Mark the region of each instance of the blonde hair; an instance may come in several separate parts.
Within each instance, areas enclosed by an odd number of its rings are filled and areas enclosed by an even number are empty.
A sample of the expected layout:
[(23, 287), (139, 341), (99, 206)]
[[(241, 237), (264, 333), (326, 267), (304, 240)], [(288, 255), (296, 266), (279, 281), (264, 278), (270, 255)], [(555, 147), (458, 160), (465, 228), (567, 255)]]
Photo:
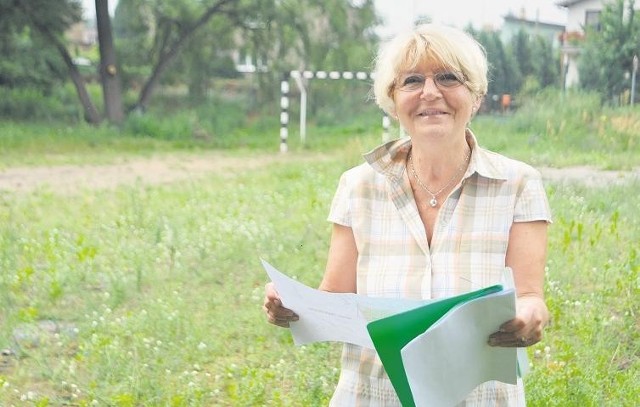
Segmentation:
[(395, 110), (395, 103), (393, 97), (393, 88), (399, 73), (409, 71), (424, 62), (434, 62), (445, 68), (461, 72), (466, 79), (465, 84), (474, 96), (479, 99), (486, 94), (488, 85), (487, 74), (488, 67), (486, 55), (483, 47), (470, 35), (463, 31), (452, 27), (434, 24), (424, 24), (416, 27), (412, 30), (397, 36), (381, 47), (375, 62), (373, 91), (376, 102), (385, 112), (393, 115)]

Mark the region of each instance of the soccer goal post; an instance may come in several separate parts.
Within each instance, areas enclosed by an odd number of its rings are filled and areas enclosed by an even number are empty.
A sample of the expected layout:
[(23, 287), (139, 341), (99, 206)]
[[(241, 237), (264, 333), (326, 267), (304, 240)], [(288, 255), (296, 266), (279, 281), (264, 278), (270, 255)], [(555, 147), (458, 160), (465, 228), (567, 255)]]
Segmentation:
[[(361, 81), (373, 79), (373, 74), (360, 71), (356, 72), (348, 71), (302, 71), (294, 70), (284, 74), (280, 86), (281, 96), (280, 105), (281, 109), (280, 116), (280, 152), (284, 153), (288, 151), (288, 134), (289, 112), (290, 101), (289, 97), (290, 89), (290, 80), (294, 81), (300, 93), (300, 138), (303, 145), (306, 143), (306, 121), (307, 99), (307, 93), (305, 85), (305, 80), (317, 79), (326, 80), (357, 80)], [(390, 118), (383, 112), (382, 123), (383, 131), (382, 140), (388, 140), (389, 136)]]

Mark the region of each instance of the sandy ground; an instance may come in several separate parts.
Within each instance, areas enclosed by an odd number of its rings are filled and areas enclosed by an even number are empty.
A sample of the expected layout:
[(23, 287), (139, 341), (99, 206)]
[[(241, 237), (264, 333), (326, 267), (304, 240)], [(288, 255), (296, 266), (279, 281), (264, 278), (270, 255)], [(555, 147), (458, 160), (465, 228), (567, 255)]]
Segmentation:
[[(223, 153), (209, 153), (140, 159), (109, 165), (70, 165), (31, 167), (14, 167), (0, 170), (0, 191), (27, 192), (43, 188), (59, 193), (71, 193), (84, 189), (108, 189), (123, 185), (142, 183), (150, 185), (165, 184), (202, 177), (213, 173), (217, 174), (258, 168), (283, 160), (321, 160), (322, 156), (305, 156), (289, 154), (274, 154), (248, 158), (223, 155)], [(640, 180), (640, 168), (630, 171), (604, 171), (585, 166), (564, 168), (539, 168), (545, 179), (557, 182), (573, 182), (595, 187), (627, 182), (633, 179)]]
[[(203, 177), (209, 174), (221, 174), (259, 168), (286, 158), (277, 154), (259, 156), (250, 158), (230, 156), (219, 153), (205, 153), (188, 155), (164, 156), (145, 159), (137, 159), (109, 165), (72, 165), (16, 167), (0, 169), (0, 191), (28, 192), (39, 189), (46, 189), (60, 193), (71, 193), (84, 189), (109, 189), (124, 185), (140, 183), (151, 185), (166, 184)], [(302, 157), (295, 157), (295, 161)]]

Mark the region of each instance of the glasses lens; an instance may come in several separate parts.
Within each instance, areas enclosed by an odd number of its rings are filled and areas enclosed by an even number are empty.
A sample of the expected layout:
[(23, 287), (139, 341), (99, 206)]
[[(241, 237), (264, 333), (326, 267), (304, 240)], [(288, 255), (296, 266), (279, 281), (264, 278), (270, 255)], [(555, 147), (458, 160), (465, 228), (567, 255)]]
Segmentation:
[(421, 89), (424, 87), (425, 80), (425, 76), (418, 74), (413, 74), (403, 77), (400, 81), (400, 90), (405, 91), (413, 91)]
[(464, 79), (460, 73), (455, 72), (451, 71), (452, 72), (444, 72), (438, 73), (434, 75), (434, 80), (436, 84), (442, 87), (454, 87), (459, 85), (463, 83)]
[[(451, 88), (463, 84), (465, 81), (464, 77), (461, 73), (453, 71), (446, 71), (437, 73), (431, 76), (438, 87), (443, 88)], [(403, 77), (398, 81), (400, 90), (410, 92), (419, 90), (423, 88), (428, 76), (420, 74), (410, 74)]]

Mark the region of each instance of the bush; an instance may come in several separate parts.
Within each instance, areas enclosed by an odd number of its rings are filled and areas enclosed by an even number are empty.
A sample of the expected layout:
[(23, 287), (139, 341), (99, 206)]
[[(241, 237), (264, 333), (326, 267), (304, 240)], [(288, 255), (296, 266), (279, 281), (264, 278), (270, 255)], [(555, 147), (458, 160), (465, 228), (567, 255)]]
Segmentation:
[[(31, 121), (35, 120), (46, 121), (59, 121), (75, 123), (83, 120), (83, 110), (72, 84), (64, 86), (54, 87), (49, 94), (40, 89), (29, 87), (12, 88), (0, 87), (0, 118), (22, 121)], [(95, 93), (94, 89), (89, 90)]]
[(476, 133), (481, 144), (493, 150), (530, 163), (536, 166), (555, 166), (588, 165), (604, 168), (628, 169), (637, 166), (637, 157), (640, 152), (640, 111), (633, 107), (617, 108), (602, 105), (598, 94), (578, 91), (569, 91), (565, 93), (552, 89), (547, 89), (521, 100), (522, 104), (514, 114), (500, 115), (482, 115), (474, 119), (471, 126)]

